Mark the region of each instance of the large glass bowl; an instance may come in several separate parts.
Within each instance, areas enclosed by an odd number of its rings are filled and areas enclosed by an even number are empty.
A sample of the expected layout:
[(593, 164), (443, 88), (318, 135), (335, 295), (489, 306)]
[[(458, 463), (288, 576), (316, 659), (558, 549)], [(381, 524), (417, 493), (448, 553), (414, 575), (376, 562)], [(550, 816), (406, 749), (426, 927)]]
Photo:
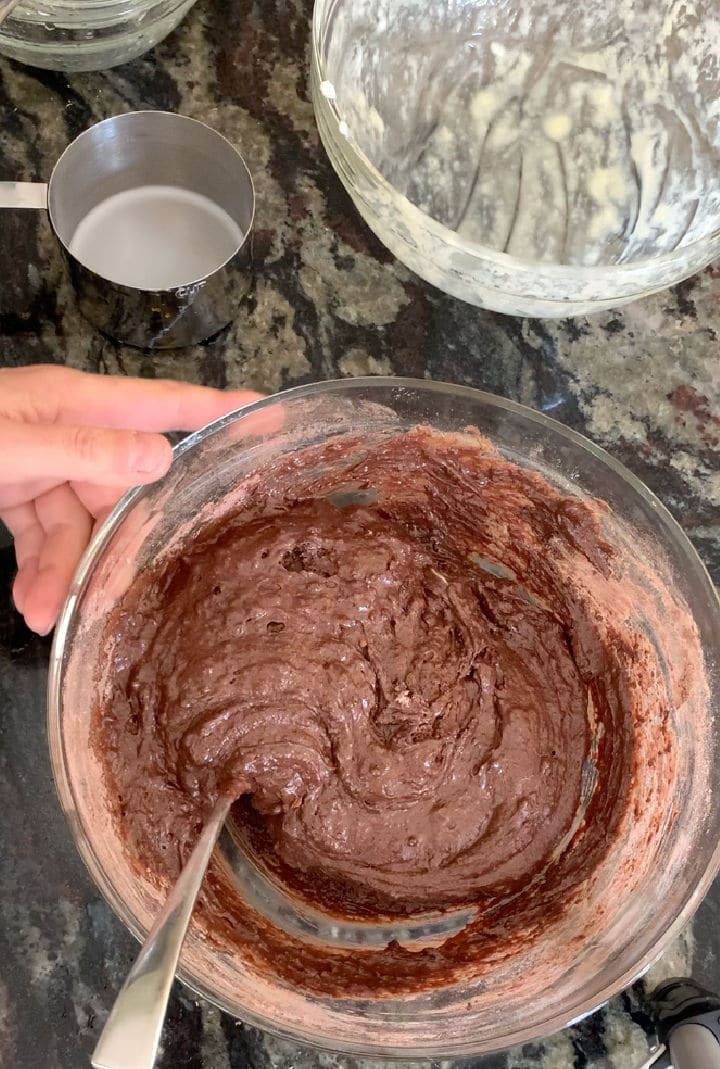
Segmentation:
[[(537, 961), (523, 949), (509, 979), (501, 962), (490, 977), (399, 998), (318, 997), (288, 985), (208, 941), (197, 928), (191, 928), (181, 959), (180, 975), (191, 987), (242, 1020), (327, 1049), (375, 1055), (436, 1058), (487, 1052), (549, 1034), (601, 1004), (640, 974), (675, 936), (702, 899), (720, 863), (719, 742), (715, 720), (720, 704), (720, 614), (715, 592), (698, 557), (673, 519), (637, 479), (592, 443), (542, 415), (511, 402), (463, 387), (411, 380), (361, 379), (300, 387), (245, 408), (190, 436), (177, 449), (173, 468), (160, 483), (129, 492), (96, 534), (81, 564), (55, 632), (49, 688), (49, 735), (56, 786), (79, 850), (100, 890), (125, 924), (139, 938), (147, 932), (163, 893), (137, 874), (127, 859), (110, 814), (99, 758), (89, 740), (94, 707), (112, 671), (112, 658), (103, 636), (108, 614), (129, 584), (151, 562), (178, 545), (241, 491), (244, 477), (298, 449), (351, 432), (368, 440), (422, 423), (447, 433), (477, 425), (506, 457), (537, 470), (567, 492), (603, 498), (610, 505), (631, 554), (656, 562), (691, 609), (705, 654), (707, 682), (671, 713), (679, 755), (663, 832), (639, 852), (633, 824), (609, 852), (602, 873), (580, 906), (585, 934), (547, 988), (538, 985)], [(249, 901), (273, 924), (331, 945), (348, 934), (287, 907), (223, 840), (212, 864), (228, 867)], [(547, 925), (538, 953), (548, 961), (577, 936), (576, 911)], [(628, 856), (641, 875), (634, 889), (605, 895), (602, 916), (594, 898), (595, 888), (609, 888)]]
[(196, 0), (22, 0), (0, 26), (0, 54), (32, 66), (69, 72), (105, 70), (130, 61), (151, 49), (175, 29), (193, 5)]
[(569, 316), (609, 308), (669, 286), (703, 267), (720, 252), (720, 127), (718, 122), (720, 13), (712, 0), (689, 5), (647, 0), (489, 0), (315, 0), (312, 36), (312, 93), (320, 134), (333, 166), (368, 224), (402, 262), (438, 288), (473, 304), (516, 315)]

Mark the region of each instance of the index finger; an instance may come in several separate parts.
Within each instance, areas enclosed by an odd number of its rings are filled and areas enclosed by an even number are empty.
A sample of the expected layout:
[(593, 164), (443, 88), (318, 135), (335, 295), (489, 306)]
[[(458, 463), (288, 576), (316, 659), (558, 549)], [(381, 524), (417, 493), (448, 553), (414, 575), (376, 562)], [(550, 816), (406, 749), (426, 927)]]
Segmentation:
[(57, 399), (57, 422), (73, 425), (91, 425), (145, 431), (191, 431), (196, 430), (226, 414), (260, 399), (262, 395), (250, 390), (222, 390), (168, 380), (150, 380), (107, 375), (88, 374), (72, 369), (58, 369), (66, 378)]

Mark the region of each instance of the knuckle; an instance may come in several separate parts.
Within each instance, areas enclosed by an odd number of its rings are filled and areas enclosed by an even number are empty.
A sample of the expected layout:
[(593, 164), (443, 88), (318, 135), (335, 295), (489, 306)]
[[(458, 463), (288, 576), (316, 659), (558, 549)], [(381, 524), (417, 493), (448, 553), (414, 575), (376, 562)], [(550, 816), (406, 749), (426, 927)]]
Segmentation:
[(93, 427), (81, 426), (70, 430), (69, 434), (70, 440), (69, 444), (72, 452), (78, 459), (88, 464), (97, 463), (101, 458), (101, 449), (97, 433)]
[(85, 467), (113, 472), (126, 470), (128, 464), (130, 445), (122, 436), (90, 426), (80, 426), (71, 430), (71, 451)]
[(43, 408), (56, 408), (61, 401), (67, 396), (67, 392), (73, 388), (73, 377), (68, 368), (52, 365), (42, 365), (36, 368), (37, 375), (30, 385), (32, 395)]

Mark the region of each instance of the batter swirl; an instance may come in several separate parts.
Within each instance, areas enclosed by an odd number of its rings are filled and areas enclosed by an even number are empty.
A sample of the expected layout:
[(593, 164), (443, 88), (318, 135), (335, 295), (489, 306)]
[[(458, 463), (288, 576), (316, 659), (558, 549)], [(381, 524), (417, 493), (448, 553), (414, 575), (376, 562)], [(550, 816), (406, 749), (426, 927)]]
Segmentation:
[[(550, 909), (599, 863), (624, 812), (632, 775), (634, 724), (648, 671), (659, 671), (652, 644), (629, 624), (620, 570), (602, 528), (603, 506), (560, 494), (539, 475), (501, 458), (479, 437), (443, 437), (420, 427), (363, 449), (359, 440), (322, 446), (277, 465), (250, 484), (242, 510), (199, 533), (191, 543), (135, 582), (110, 625), (116, 674), (97, 729), (110, 791), (129, 851), (144, 866), (167, 880), (175, 875), (220, 791), (242, 798), (238, 811), (251, 849), (293, 890), (327, 910), (348, 916), (404, 915), (470, 904), (495, 913), (514, 895), (515, 927), (528, 923), (534, 908)], [(388, 948), (384, 984), (447, 979), (453, 968), (481, 958), (476, 936), (461, 937), (433, 955), (411, 954), (400, 968), (398, 947)], [(271, 951), (275, 934), (263, 932), (212, 881), (205, 908), (207, 927), (235, 925), (247, 948), (255, 939)], [(300, 961), (286, 964), (289, 978), (307, 983), (313, 971)], [(321, 969), (322, 985), (336, 983), (344, 965)], [(363, 984), (363, 966), (354, 962), (353, 984)], [(376, 954), (372, 967), (382, 979), (384, 965)]]

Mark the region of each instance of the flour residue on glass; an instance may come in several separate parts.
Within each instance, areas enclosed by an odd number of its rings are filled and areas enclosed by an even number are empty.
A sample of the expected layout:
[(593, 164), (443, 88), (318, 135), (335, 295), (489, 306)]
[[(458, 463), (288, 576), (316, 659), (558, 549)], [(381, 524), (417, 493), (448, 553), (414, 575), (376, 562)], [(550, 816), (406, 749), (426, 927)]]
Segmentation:
[(328, 34), (326, 76), (347, 134), (393, 186), (419, 208), (466, 240), (528, 260), (588, 266), (636, 261), (688, 245), (717, 229), (720, 217), (720, 11), (708, 0), (678, 0), (659, 4), (641, 0), (620, 0), (609, 5), (507, 0), (488, 3), (442, 0), (430, 7), (415, 0), (362, 0), (338, 5)]
[(200, 280), (220, 267), (235, 253), (242, 243), (243, 235), (237, 224), (223, 208), (203, 195), (176, 186), (146, 185), (113, 195), (91, 209), (77, 227), (69, 246), (71, 254), (91, 271), (114, 283), (147, 290), (167, 290)]

